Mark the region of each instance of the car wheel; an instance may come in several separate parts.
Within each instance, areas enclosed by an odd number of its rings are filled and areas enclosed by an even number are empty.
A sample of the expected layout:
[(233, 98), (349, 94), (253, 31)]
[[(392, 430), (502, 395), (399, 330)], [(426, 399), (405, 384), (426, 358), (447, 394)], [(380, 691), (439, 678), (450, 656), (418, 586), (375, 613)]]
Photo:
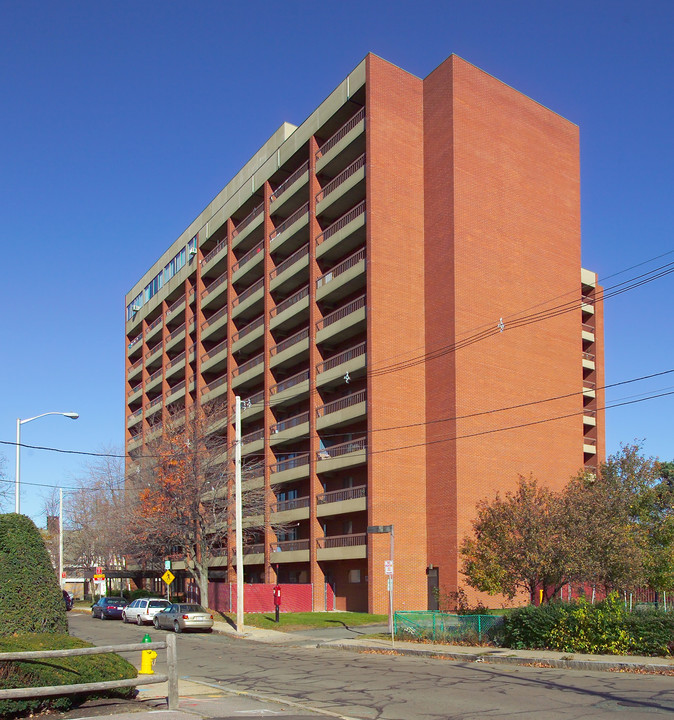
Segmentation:
[(125, 613), (123, 611), (122, 615), (122, 619), (121, 617), (123, 623), (125, 623), (125, 624), (129, 622), (127, 617)]
[(144, 624), (143, 620), (141, 618), (140, 613), (136, 618), (136, 624), (139, 626), (143, 626)]
[(174, 621), (174, 629), (175, 633), (181, 633), (182, 631), (181, 627), (178, 621)]
[(153, 624), (156, 629), (159, 629), (159, 623), (157, 618), (155, 617), (153, 620)]
[(106, 620), (107, 618), (105, 612), (102, 611), (100, 616), (101, 620)]

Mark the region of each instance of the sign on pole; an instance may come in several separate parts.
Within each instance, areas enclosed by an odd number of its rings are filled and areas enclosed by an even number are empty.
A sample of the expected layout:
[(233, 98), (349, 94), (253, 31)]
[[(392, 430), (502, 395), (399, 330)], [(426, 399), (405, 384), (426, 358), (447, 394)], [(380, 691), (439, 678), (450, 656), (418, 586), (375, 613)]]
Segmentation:
[(168, 585), (169, 585), (174, 581), (175, 577), (173, 573), (169, 570), (166, 570), (164, 574), (160, 578)]
[(385, 562), (384, 560), (385, 570), (385, 574), (388, 575), (394, 575), (393, 562), (392, 560), (386, 560)]

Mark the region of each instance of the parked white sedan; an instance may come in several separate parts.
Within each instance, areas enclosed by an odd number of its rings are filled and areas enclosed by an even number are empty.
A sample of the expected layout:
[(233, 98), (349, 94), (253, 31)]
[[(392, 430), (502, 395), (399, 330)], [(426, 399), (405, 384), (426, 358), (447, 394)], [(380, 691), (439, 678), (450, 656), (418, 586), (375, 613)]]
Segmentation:
[(171, 629), (178, 633), (193, 629), (210, 631), (213, 625), (213, 616), (207, 612), (204, 608), (197, 604), (173, 604), (154, 615), (153, 622), (155, 628)]
[(155, 615), (162, 610), (170, 605), (169, 600), (158, 598), (140, 598), (135, 600), (124, 608), (121, 616), (124, 623), (135, 622), (139, 625), (152, 622)]

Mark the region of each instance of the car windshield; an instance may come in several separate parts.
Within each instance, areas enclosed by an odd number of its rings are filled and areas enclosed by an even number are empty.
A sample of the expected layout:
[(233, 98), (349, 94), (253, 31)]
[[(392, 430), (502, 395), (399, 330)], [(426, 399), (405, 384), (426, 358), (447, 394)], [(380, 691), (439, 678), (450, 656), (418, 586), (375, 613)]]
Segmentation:
[(180, 605), (179, 612), (183, 613), (198, 612), (205, 612), (204, 608), (199, 605), (193, 604), (187, 605)]
[(148, 608), (163, 608), (168, 606), (170, 602), (163, 600), (158, 600), (156, 601), (150, 601), (148, 606), (150, 607)]

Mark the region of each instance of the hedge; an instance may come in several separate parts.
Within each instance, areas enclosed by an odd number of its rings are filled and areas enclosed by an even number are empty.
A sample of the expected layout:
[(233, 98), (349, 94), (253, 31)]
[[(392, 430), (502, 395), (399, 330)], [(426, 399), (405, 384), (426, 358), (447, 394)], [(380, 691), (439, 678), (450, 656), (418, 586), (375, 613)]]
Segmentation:
[[(127, 660), (113, 654), (51, 658), (43, 661), (14, 661), (0, 662), (0, 688), (34, 687), (107, 681), (137, 677), (136, 669)], [(15, 700), (0, 700), (0, 717), (5, 718), (20, 714), (41, 712), (48, 709), (63, 711), (68, 710), (90, 699), (104, 697), (135, 697), (136, 688), (120, 688), (119, 690), (46, 698)], [(82, 640), (63, 634), (29, 634), (0, 639), (0, 652), (32, 651), (92, 647), (93, 645)]]
[(61, 590), (45, 544), (36, 526), (28, 517), (12, 513), (0, 515), (0, 618), (0, 636), (8, 636), (18, 633), (67, 633), (66, 609)]
[(614, 595), (593, 605), (583, 599), (570, 603), (551, 603), (537, 607), (531, 606), (515, 609), (505, 620), (503, 642), (505, 646), (517, 649), (546, 649), (567, 652), (610, 654), (627, 654), (669, 656), (674, 654), (674, 614), (658, 610), (628, 612), (621, 599)]

